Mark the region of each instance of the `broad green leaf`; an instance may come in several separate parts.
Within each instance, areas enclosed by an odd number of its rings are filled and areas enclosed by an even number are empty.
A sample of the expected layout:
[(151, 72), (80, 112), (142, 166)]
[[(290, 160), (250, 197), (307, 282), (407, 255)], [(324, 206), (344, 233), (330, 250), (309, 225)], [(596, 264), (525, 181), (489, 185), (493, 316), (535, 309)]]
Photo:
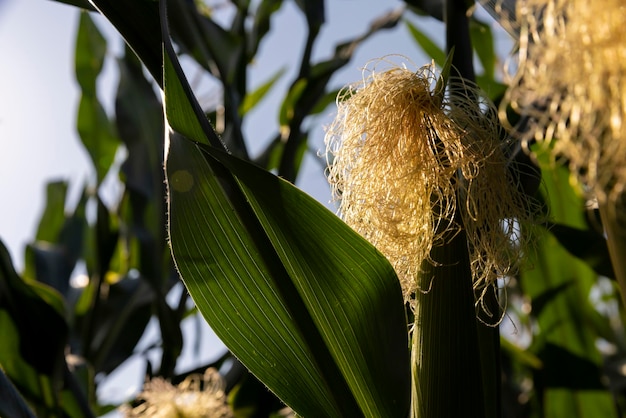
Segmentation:
[(233, 196), (226, 196), (219, 181), (227, 178), (221, 167), (184, 138), (175, 136), (171, 142), (167, 168), (170, 187), (170, 229), (173, 252), (181, 274), (198, 307), (218, 335), (244, 364), (287, 403), (304, 416), (334, 415), (340, 413), (359, 414), (352, 396), (356, 398), (363, 413), (373, 416), (394, 416), (408, 407), (408, 363), (406, 325), (400, 291), (395, 275), (384, 258), (321, 205), (279, 178), (213, 149), (204, 150), (215, 154), (241, 176), (236, 178), (245, 195), (234, 201)]
[[(273, 391), (300, 414), (307, 416), (359, 416), (403, 416), (408, 412), (409, 376), (406, 322), (400, 288), (392, 268), (383, 256), (320, 204), (284, 180), (205, 144), (206, 132), (202, 132), (196, 143), (176, 133), (171, 134), (166, 163), (169, 191), (171, 245), (178, 269), (197, 306), (214, 330), (238, 358)], [(192, 122), (182, 109), (193, 110), (197, 105), (178, 66), (173, 63), (175, 56), (166, 43), (165, 73), (167, 119), (174, 130), (194, 134), (205, 126), (202, 113), (193, 112), (200, 119)]]
[(263, 83), (256, 89), (252, 92), (246, 95), (241, 105), (239, 110), (241, 115), (244, 115), (257, 105), (266, 95), (274, 85), (280, 78), (285, 73), (286, 69), (284, 68), (279, 70), (266, 81)]
[(443, 49), (438, 46), (425, 34), (409, 21), (405, 19), (405, 23), (409, 31), (413, 38), (426, 54), (427, 56), (431, 57), (440, 68), (442, 68), (446, 61), (446, 54)]
[[(338, 416), (345, 412), (357, 413), (358, 409), (339, 372), (325, 349), (304, 305), (258, 222), (241, 195), (238, 202), (232, 202), (232, 194), (241, 194), (236, 190), (224, 191), (221, 179), (236, 188), (226, 169), (219, 164), (209, 165), (205, 157), (192, 142), (175, 134), (171, 140), (166, 164), (169, 190), (170, 241), (175, 261), (184, 282), (196, 305), (214, 331), (236, 356), (261, 380), (284, 401), (304, 416)], [(325, 359), (321, 366), (306, 340), (315, 338), (315, 348)], [(293, 321), (304, 323), (307, 327), (304, 334)], [(339, 387), (329, 388), (326, 382)]]
[[(233, 173), (289, 274), (327, 345), (340, 368), (364, 413), (383, 417), (393, 411), (402, 412), (403, 391), (402, 378), (409, 378), (405, 369), (408, 363), (406, 321), (399, 283), (392, 268), (381, 254), (322, 205), (287, 182), (267, 172), (215, 149), (203, 149), (217, 159)], [(377, 339), (385, 340), (385, 344), (376, 344)], [(388, 387), (379, 387), (381, 382), (387, 382)], [(383, 405), (387, 402), (399, 403), (396, 405)]]

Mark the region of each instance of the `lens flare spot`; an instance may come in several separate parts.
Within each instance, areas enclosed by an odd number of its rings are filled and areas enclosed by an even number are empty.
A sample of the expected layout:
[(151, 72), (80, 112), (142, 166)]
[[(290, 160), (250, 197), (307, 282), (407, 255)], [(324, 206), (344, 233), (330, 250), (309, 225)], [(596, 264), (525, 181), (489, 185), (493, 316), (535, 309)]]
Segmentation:
[(172, 175), (170, 181), (170, 185), (174, 191), (183, 193), (191, 190), (194, 184), (194, 179), (190, 172), (186, 170), (176, 170)]

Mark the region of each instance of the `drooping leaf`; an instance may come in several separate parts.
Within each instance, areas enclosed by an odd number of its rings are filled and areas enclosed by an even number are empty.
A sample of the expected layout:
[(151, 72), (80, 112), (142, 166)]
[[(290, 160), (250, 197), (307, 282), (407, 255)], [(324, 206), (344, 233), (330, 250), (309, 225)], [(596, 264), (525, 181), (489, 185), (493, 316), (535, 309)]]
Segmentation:
[[(240, 213), (246, 209), (244, 195), (234, 202), (226, 200), (216, 173), (210, 172), (209, 155), (201, 156), (194, 145), (179, 137), (172, 141), (168, 161), (170, 188), (170, 223), (173, 252), (183, 278), (198, 307), (224, 342), (260, 379), (300, 413), (315, 416), (320, 413), (322, 388), (333, 394), (331, 399), (339, 405), (352, 405), (351, 396), (356, 398), (362, 411), (378, 411), (375, 416), (390, 416), (406, 407), (408, 385), (402, 374), (409, 371), (406, 344), (406, 323), (398, 284), (385, 259), (365, 243), (329, 212), (284, 181), (224, 154), (220, 157), (237, 171), (239, 183), (264, 229), (259, 230), (251, 213)], [(294, 350), (307, 371), (291, 371), (294, 382), (287, 382), (280, 372), (280, 364), (294, 364)], [(331, 379), (336, 384), (345, 380), (350, 389), (325, 387), (324, 381)], [(296, 386), (312, 398), (295, 397), (290, 388)], [(276, 342), (289, 347), (288, 353), (275, 347)], [(241, 324), (224, 323), (226, 315)], [(314, 254), (323, 259), (323, 264), (309, 255)], [(351, 351), (354, 346), (360, 346), (359, 354)], [(275, 364), (270, 372), (266, 362)], [(372, 343), (377, 337), (381, 345)], [(347, 409), (355, 414), (359, 409)]]

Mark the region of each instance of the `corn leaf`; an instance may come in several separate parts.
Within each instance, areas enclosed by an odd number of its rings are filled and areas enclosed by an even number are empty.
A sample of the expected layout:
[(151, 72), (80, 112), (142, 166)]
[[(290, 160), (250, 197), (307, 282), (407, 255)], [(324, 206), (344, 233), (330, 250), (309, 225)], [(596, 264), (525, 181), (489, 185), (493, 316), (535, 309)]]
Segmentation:
[[(300, 414), (306, 416), (406, 416), (409, 405), (409, 366), (406, 321), (399, 282), (387, 260), (370, 245), (320, 204), (287, 182), (208, 144), (214, 133), (202, 132), (207, 125), (195, 102), (170, 45), (166, 41), (164, 70), (165, 100), (167, 119), (172, 129), (166, 166), (169, 189), (169, 222), (172, 251), (179, 271), (198, 308), (218, 335), (238, 358), (273, 391)], [(191, 121), (190, 114), (199, 118)]]
[(87, 12), (83, 12), (80, 17), (80, 21), (76, 43), (75, 64), (76, 76), (82, 91), (78, 112), (77, 127), (78, 133), (90, 156), (96, 170), (98, 184), (102, 181), (108, 172), (116, 153), (118, 142), (113, 126), (97, 97), (96, 90), (96, 80), (102, 68), (106, 51), (106, 42)]

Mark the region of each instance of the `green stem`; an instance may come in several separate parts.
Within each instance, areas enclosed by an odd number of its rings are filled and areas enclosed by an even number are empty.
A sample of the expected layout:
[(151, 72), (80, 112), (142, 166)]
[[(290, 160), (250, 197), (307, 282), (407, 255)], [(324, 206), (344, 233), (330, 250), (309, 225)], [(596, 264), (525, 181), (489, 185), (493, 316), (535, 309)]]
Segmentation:
[[(496, 418), (501, 417), (501, 379), (500, 356), (500, 336), (498, 327), (485, 324), (493, 324), (493, 318), (484, 321), (478, 320), (476, 326), (478, 349), (477, 357), (473, 360), (480, 364), (482, 380), (482, 388), (484, 399), (485, 417)], [(452, 61), (454, 74), (466, 81), (475, 82), (475, 73), (473, 65), (473, 51), (469, 29), (469, 20), (467, 16), (468, 0), (446, 0), (444, 8), (444, 18), (446, 25), (446, 44), (448, 51), (454, 50)], [(499, 316), (501, 310), (495, 294), (489, 292), (483, 302), (493, 315)], [(465, 97), (471, 97), (466, 91)], [(451, 83), (457, 82), (452, 78)], [(458, 99), (451, 96), (451, 100)]]
[(482, 379), (473, 288), (465, 233), (461, 232), (441, 246), (433, 248), (430, 256), (439, 264), (424, 263), (419, 285), (425, 293), (417, 293), (416, 300), (415, 325), (412, 351), (414, 363), (414, 396), (412, 416), (421, 418), (440, 417), (485, 417), (483, 400)]
[(466, 0), (446, 0), (444, 8), (444, 20), (446, 24), (446, 48), (448, 53), (454, 48), (454, 54), (452, 64), (456, 75), (466, 80), (475, 82), (475, 74), (473, 66), (473, 51), (471, 43), (469, 28), (469, 23), (467, 17), (467, 7)]

